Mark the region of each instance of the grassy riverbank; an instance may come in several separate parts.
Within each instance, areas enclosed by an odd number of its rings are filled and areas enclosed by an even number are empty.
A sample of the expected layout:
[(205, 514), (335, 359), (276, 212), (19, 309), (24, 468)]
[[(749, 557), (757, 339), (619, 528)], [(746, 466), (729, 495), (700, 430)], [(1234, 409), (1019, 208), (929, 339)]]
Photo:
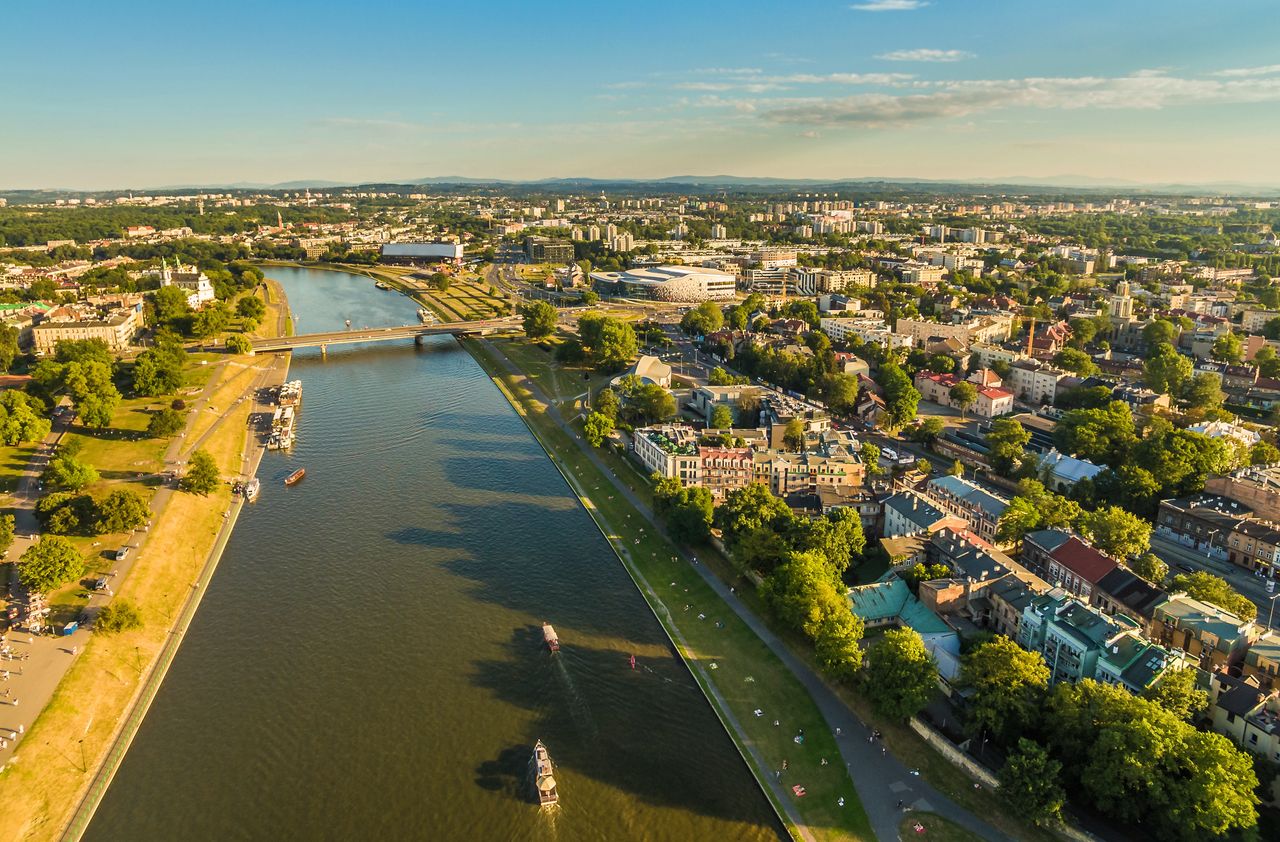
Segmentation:
[[(501, 389), (564, 474), (621, 559), (680, 652), (765, 791), (796, 834), (793, 818), (806, 827), (811, 838), (822, 840), (875, 838), (832, 737), (811, 698), (789, 671), (686, 562), (674, 560), (678, 552), (612, 487), (609, 480), (550, 417), (532, 393), (478, 342), (466, 344)], [(788, 767), (781, 780), (781, 797), (771, 786), (785, 759)], [(795, 796), (790, 787), (802, 785), (807, 795)], [(803, 729), (803, 744), (793, 739)]]

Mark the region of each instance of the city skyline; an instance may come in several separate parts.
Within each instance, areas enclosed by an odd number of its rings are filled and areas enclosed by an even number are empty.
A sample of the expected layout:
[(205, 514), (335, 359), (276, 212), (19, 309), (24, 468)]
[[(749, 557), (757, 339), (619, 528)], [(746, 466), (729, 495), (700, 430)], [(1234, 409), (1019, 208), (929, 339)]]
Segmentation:
[(384, 3), (361, 19), (341, 4), (224, 4), (212, 20), (190, 9), (138, 3), (131, 15), (107, 16), (91, 5), (72, 3), (52, 45), (37, 9), (10, 11), (15, 43), (6, 99), (12, 124), (27, 127), (1, 142), (0, 189), (98, 189), (302, 181), (362, 183), (454, 176), (522, 181), (548, 178), (653, 179), (688, 174), (823, 180), (902, 177), (945, 180), (1045, 179), (1136, 184), (1236, 182), (1259, 187), (1280, 186), (1280, 168), (1271, 139), (1280, 128), (1280, 70), (1271, 47), (1280, 28), (1261, 1), (1240, 2), (1204, 21), (1189, 2), (1075, 3), (1070, 13), (1010, 2), (865, 0), (787, 6), (754, 2), (721, 7), (654, 6), (643, 18), (625, 9), (569, 4), (551, 13), (505, 2), (473, 10)]

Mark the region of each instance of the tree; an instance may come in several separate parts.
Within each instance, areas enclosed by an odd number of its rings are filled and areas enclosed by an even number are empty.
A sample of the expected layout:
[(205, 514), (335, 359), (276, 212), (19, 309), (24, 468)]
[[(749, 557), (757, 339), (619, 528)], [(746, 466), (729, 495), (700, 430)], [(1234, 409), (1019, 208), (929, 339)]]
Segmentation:
[(637, 353), (638, 345), (633, 327), (628, 323), (617, 319), (607, 318), (602, 326), (599, 343), (592, 347), (594, 357), (598, 365), (606, 370), (616, 370), (632, 359)]
[(1005, 418), (997, 418), (992, 421), (986, 440), (992, 465), (996, 472), (1005, 476), (1009, 476), (1022, 460), (1027, 445), (1030, 441), (1030, 433), (1016, 420)]
[(1252, 620), (1256, 618), (1257, 608), (1254, 603), (1230, 587), (1224, 579), (1202, 571), (1188, 573), (1181, 573), (1174, 576), (1169, 585), (1170, 592), (1183, 592), (1192, 598), (1216, 605), (1244, 620)]
[(1031, 729), (1039, 714), (1049, 679), (1049, 671), (1039, 652), (1025, 650), (1006, 636), (1000, 635), (976, 648), (963, 658), (960, 679), (961, 685), (973, 691), (964, 721), (972, 735), (989, 734), (1002, 743), (1008, 744)]
[(1083, 377), (1089, 376), (1098, 373), (1099, 369), (1090, 356), (1084, 352), (1075, 348), (1067, 347), (1058, 352), (1052, 359), (1054, 365)]
[(43, 526), (45, 531), (56, 535), (75, 534), (85, 531), (95, 518), (95, 508), (93, 500), (89, 495), (67, 491), (47, 494), (36, 503), (34, 512), (37, 518)]
[(8, 325), (0, 325), (0, 372), (9, 372), (21, 351), (19, 343), (19, 331), (15, 327)]
[(976, 384), (968, 381), (961, 381), (952, 386), (949, 392), (949, 398), (952, 405), (961, 409), (962, 417), (967, 417), (967, 411), (976, 403), (978, 395)]
[(240, 317), (254, 322), (259, 323), (263, 320), (266, 314), (266, 306), (263, 300), (252, 295), (248, 295), (240, 299), (236, 305), (236, 314)]
[(48, 593), (82, 575), (85, 569), (84, 559), (69, 539), (56, 535), (45, 535), (23, 552), (17, 563), (19, 579), (28, 590), (40, 593)]
[(207, 305), (196, 313), (191, 326), (193, 335), (202, 339), (214, 338), (228, 329), (232, 313), (224, 302), (214, 302)]
[(141, 615), (136, 605), (130, 601), (117, 598), (100, 610), (93, 623), (94, 632), (113, 634), (138, 629), (143, 625)]
[(44, 480), (52, 489), (78, 491), (98, 481), (100, 475), (93, 467), (81, 461), (74, 455), (67, 453), (58, 453), (48, 464), (44, 473)]
[(1221, 408), (1225, 400), (1225, 395), (1221, 388), (1221, 380), (1216, 376), (1207, 372), (1200, 372), (1193, 376), (1185, 389), (1184, 398), (1190, 408), (1209, 410)]
[(794, 552), (766, 578), (760, 588), (760, 596), (775, 617), (787, 625), (802, 632), (811, 639), (816, 638), (825, 620), (833, 616), (849, 614), (848, 602), (843, 593), (843, 587), (821, 553), (810, 552)]
[(1049, 528), (1070, 528), (1081, 518), (1082, 510), (1078, 503), (1046, 490), (1040, 481), (1028, 479), (1019, 481), (1019, 491), (999, 519), (996, 537), (1002, 543), (1017, 543), (1027, 532)]
[(62, 386), (71, 397), (80, 421), (87, 426), (100, 428), (107, 427), (122, 397), (112, 381), (110, 365), (99, 360), (93, 359), (82, 362), (77, 360), (62, 365), (61, 379)]
[(523, 329), (527, 338), (534, 340), (540, 340), (549, 336), (555, 331), (558, 319), (558, 314), (554, 306), (544, 301), (537, 301), (520, 307), (519, 312), (522, 317)]
[(732, 411), (728, 405), (724, 404), (718, 404), (713, 407), (711, 419), (710, 427), (714, 429), (731, 429), (733, 425), (733, 416)]
[(636, 418), (650, 423), (667, 418), (675, 414), (676, 410), (674, 398), (667, 390), (655, 383), (647, 383), (636, 387), (627, 397), (627, 410), (629, 414)]
[(931, 446), (945, 429), (945, 423), (940, 417), (931, 416), (926, 418), (905, 433), (910, 440)]
[(1120, 558), (1138, 555), (1147, 551), (1150, 545), (1151, 526), (1148, 522), (1117, 506), (1109, 506), (1081, 514), (1076, 525), (1096, 548), (1109, 555)]
[(718, 331), (724, 325), (724, 317), (719, 305), (713, 301), (705, 301), (687, 312), (683, 317), (680, 325), (683, 332), (689, 335), (699, 335), (704, 336)]
[(1128, 562), (1128, 566), (1132, 572), (1151, 583), (1159, 585), (1164, 582), (1169, 572), (1169, 566), (1162, 560), (1154, 554), (1147, 552)]
[(715, 366), (710, 372), (708, 378), (708, 384), (714, 386), (740, 385), (750, 382), (748, 377), (730, 374), (726, 369), (720, 366)]
[(1153, 836), (1188, 842), (1221, 836), (1235, 828), (1249, 828), (1257, 822), (1257, 778), (1250, 759), (1222, 735), (1200, 732), (1152, 702), (1129, 693), (1126, 689), (1085, 679), (1076, 684), (1058, 683), (1049, 695), (1042, 729), (1052, 756), (1060, 761), (1069, 788), (1077, 790), (1102, 814), (1131, 825), (1141, 824)]
[(587, 306), (592, 306), (599, 302), (600, 298), (599, 294), (592, 290), (585, 290), (581, 295), (580, 300), (582, 305)]
[(1155, 685), (1149, 687), (1143, 692), (1143, 696), (1182, 721), (1193, 723), (1208, 709), (1210, 700), (1208, 694), (1197, 687), (1195, 669), (1167, 669)]
[(860, 457), (863, 463), (868, 476), (877, 476), (884, 472), (879, 465), (879, 461), (881, 456), (881, 449), (870, 441), (863, 441), (860, 447)]
[(885, 425), (890, 430), (898, 429), (915, 418), (921, 394), (915, 388), (910, 379), (895, 362), (886, 362), (880, 366), (877, 376), (877, 381), (885, 393)]
[(1071, 345), (1078, 348), (1082, 348), (1089, 344), (1097, 334), (1098, 326), (1092, 318), (1077, 317), (1070, 320), (1071, 333)]
[(764, 484), (753, 483), (744, 487), (730, 491), (715, 510), (713, 522), (722, 532), (724, 540), (731, 552), (736, 552), (737, 543), (748, 534), (758, 529), (765, 528), (777, 534), (788, 531), (795, 517), (784, 501), (773, 495)]
[(1066, 797), (1060, 781), (1063, 765), (1051, 757), (1046, 749), (1030, 739), (1020, 738), (1015, 751), (1010, 754), (1001, 770), (999, 793), (1017, 815), (1037, 825), (1053, 824), (1060, 820)]
[(146, 503), (138, 493), (131, 489), (117, 489), (96, 504), (97, 510), (96, 530), (100, 534), (123, 532), (142, 526), (150, 517), (151, 513)]
[(905, 721), (923, 709), (936, 690), (937, 668), (920, 635), (912, 628), (895, 628), (886, 632), (870, 650), (868, 660), (870, 668), (865, 677), (866, 691), (877, 711), (882, 715)]
[(926, 477), (931, 475), (933, 468), (932, 464), (928, 459), (922, 458), (918, 458), (915, 463), (914, 469), (926, 475)]
[(789, 449), (796, 452), (801, 452), (804, 450), (806, 441), (806, 430), (804, 421), (799, 418), (793, 418), (788, 421), (784, 432), (783, 441), (785, 446)]
[(820, 622), (814, 639), (815, 653), (818, 663), (827, 675), (838, 680), (847, 680), (856, 675), (861, 665), (862, 653), (860, 643), (864, 633), (864, 625), (862, 619), (849, 612), (831, 614)]
[(247, 337), (241, 334), (232, 334), (226, 338), (226, 347), (229, 353), (238, 354), (247, 354), (251, 353), (253, 349), (251, 340)]
[(1143, 339), (1149, 349), (1161, 344), (1172, 345), (1177, 339), (1181, 331), (1171, 322), (1165, 319), (1157, 319), (1144, 327), (1142, 331)]
[(1242, 360), (1243, 352), (1243, 344), (1240, 336), (1232, 331), (1228, 331), (1217, 338), (1211, 347), (1210, 355), (1213, 359), (1231, 364), (1238, 364)]
[(429, 278), (429, 283), (432, 288), (442, 292), (447, 292), (452, 283), (452, 279), (447, 273), (441, 272), (435, 272)]
[(175, 285), (163, 286), (154, 293), (152, 299), (155, 311), (155, 317), (158, 324), (174, 327), (191, 315), (191, 310), (186, 292)]
[(1250, 449), (1249, 460), (1251, 465), (1269, 465), (1280, 461), (1280, 449), (1277, 449), (1275, 445), (1265, 440), (1260, 440)]
[(182, 490), (202, 496), (206, 496), (219, 488), (222, 482), (221, 475), (213, 456), (203, 449), (198, 449), (190, 458), (188, 471), (180, 483)]
[(15, 535), (15, 519), (13, 515), (7, 514), (0, 514), (0, 555), (6, 553), (12, 546)]
[(592, 411), (584, 421), (584, 435), (589, 444), (598, 448), (611, 436), (615, 428), (614, 420), (608, 416), (598, 411)]
[(147, 432), (149, 436), (154, 437), (168, 438), (173, 436), (183, 429), (185, 423), (182, 414), (172, 409), (164, 408), (153, 413), (148, 421)]
[(595, 411), (605, 416), (615, 423), (617, 420), (620, 408), (620, 402), (618, 398), (617, 392), (610, 388), (605, 387), (598, 392), (595, 399), (594, 406)]
[(713, 503), (710, 489), (695, 486), (684, 489), (681, 498), (667, 516), (668, 531), (672, 539), (679, 543), (696, 544), (705, 542), (710, 536), (710, 526), (713, 515)]
[[(176, 393), (185, 383), (184, 371), (187, 354), (182, 345), (167, 345), (143, 351), (137, 358), (133, 368), (134, 390), (140, 395), (152, 397)], [(228, 339), (228, 348), (231, 348), (231, 339), (247, 342), (246, 338), (237, 335)]]
[(832, 412), (838, 415), (846, 415), (852, 412), (857, 402), (859, 388), (857, 378), (849, 374), (841, 372), (833, 375), (827, 380), (825, 391), (827, 405)]
[(1137, 441), (1135, 426), (1129, 406), (1121, 401), (1114, 401), (1103, 409), (1079, 409), (1065, 412), (1055, 428), (1054, 434), (1057, 445), (1062, 452), (1113, 465), (1118, 465), (1126, 460)]
[(866, 545), (866, 540), (861, 521), (857, 512), (849, 508), (837, 508), (823, 516), (808, 520), (801, 519), (795, 522), (798, 534), (796, 542), (799, 549), (819, 551), (835, 573), (842, 574), (849, 566), (854, 557), (861, 555)]
[(1150, 352), (1144, 365), (1144, 381), (1149, 388), (1156, 392), (1174, 395), (1179, 395), (1194, 371), (1191, 359), (1179, 353), (1171, 345), (1161, 342)]

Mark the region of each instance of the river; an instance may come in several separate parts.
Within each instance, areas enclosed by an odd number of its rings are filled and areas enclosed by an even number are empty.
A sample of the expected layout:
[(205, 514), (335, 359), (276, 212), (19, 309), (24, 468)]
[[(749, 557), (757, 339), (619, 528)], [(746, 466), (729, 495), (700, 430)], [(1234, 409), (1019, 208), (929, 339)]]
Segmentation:
[[(259, 471), (263, 496), (243, 513), (200, 609), (143, 725), (85, 836), (90, 840), (277, 840), (281, 839), (616, 840), (778, 839), (781, 827), (730, 740), (611, 550), (521, 421), (470, 355), (452, 339), (436, 337), (420, 348), (407, 341), (295, 353), (289, 376), (305, 384), (297, 443), (292, 454), (267, 453)], [(268, 267), (287, 292), (301, 332), (411, 323), (416, 304), (361, 277), (322, 270)], [(532, 743), (541, 737), (556, 761), (562, 804), (542, 811), (531, 800), (527, 772)], [(554, 657), (540, 644), (542, 619), (555, 623), (563, 649)], [(299, 465), (308, 468), (302, 483), (285, 489), (280, 480)]]

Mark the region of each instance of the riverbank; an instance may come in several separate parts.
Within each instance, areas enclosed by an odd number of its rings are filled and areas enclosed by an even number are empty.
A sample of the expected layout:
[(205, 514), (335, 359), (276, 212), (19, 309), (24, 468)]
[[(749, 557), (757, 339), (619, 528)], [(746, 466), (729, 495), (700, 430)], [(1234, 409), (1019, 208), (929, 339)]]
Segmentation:
[(805, 689), (702, 577), (623, 495), (616, 493), (612, 478), (596, 465), (550, 414), (556, 411), (537, 397), (528, 378), (513, 373), (488, 342), (464, 342), (527, 425), (607, 539), (667, 633), (789, 831), (798, 839), (876, 839), (844, 764), (833, 733)]
[[(0, 838), (29, 840), (78, 839), (141, 721), (211, 577), (240, 507), (226, 484), (208, 498), (177, 492), (162, 486), (152, 498), (153, 524), (135, 551), (131, 567), (114, 580), (115, 597), (137, 605), (143, 620), (142, 628), (112, 636), (84, 633), (77, 649), (63, 655), (70, 663), (43, 711), (32, 721), (0, 779), (0, 798), (8, 808), (0, 819)], [(283, 358), (226, 357), (188, 411), (186, 434), (172, 441), (163, 463), (175, 468), (199, 446), (211, 453), (225, 476), (249, 476), (261, 455), (255, 443), (247, 441), (251, 412), (262, 409), (252, 400), (238, 399), (282, 379), (289, 363)]]

